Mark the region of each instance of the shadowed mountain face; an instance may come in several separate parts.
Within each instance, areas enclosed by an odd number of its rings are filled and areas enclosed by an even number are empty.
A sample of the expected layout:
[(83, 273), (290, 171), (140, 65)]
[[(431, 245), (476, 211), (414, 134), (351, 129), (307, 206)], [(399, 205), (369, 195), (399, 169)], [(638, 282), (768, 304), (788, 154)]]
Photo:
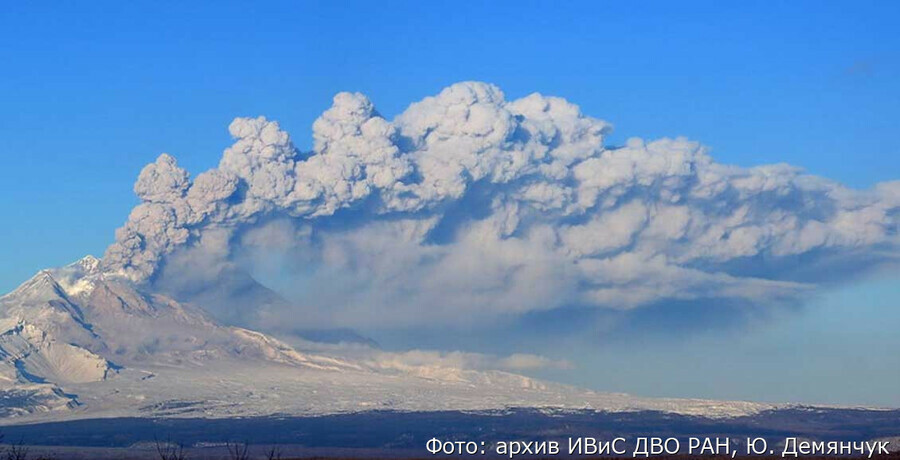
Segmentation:
[[(740, 402), (640, 398), (619, 394), (603, 394), (536, 380), (507, 372), (469, 369), (440, 362), (375, 361), (325, 353), (330, 348), (324, 343), (305, 352), (259, 332), (220, 324), (198, 306), (178, 302), (119, 277), (100, 271), (98, 259), (87, 257), (67, 267), (42, 271), (0, 301), (0, 424), (105, 417), (142, 417), (223, 418), (257, 416), (301, 416), (388, 410), (411, 411), (482, 410), (528, 407), (555, 410), (587, 409), (619, 412), (648, 410), (713, 417), (728, 417), (756, 413), (774, 406)], [(266, 294), (258, 301), (271, 303), (273, 294), (248, 277), (240, 280), (246, 303), (255, 302), (252, 292)]]

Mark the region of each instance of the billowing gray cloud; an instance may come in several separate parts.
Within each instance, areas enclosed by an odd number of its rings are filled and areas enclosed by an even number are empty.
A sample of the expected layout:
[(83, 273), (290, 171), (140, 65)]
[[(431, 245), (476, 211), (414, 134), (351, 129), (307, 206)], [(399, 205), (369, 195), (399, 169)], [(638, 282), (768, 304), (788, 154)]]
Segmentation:
[[(816, 266), (816, 274), (846, 268), (848, 261), (865, 261), (865, 268), (897, 259), (900, 182), (881, 183), (869, 190), (855, 190), (784, 164), (744, 168), (715, 163), (703, 145), (686, 139), (630, 140), (622, 147), (606, 147), (604, 139), (611, 129), (609, 123), (583, 115), (577, 106), (562, 99), (535, 94), (509, 102), (496, 86), (466, 81), (412, 105), (392, 121), (382, 118), (363, 94), (340, 93), (313, 126), (314, 150), (301, 153), (277, 123), (261, 118), (236, 118), (228, 128), (237, 141), (225, 151), (218, 168), (190, 178), (165, 154), (142, 170), (134, 189), (141, 201), (102, 259), (105, 269), (140, 282), (152, 282), (173, 255), (207, 247), (224, 263), (233, 263), (244, 248), (275, 241), (309, 267), (317, 299), (308, 300), (342, 324), (365, 320), (416, 323), (424, 317), (461, 321), (473, 317), (512, 315), (573, 305), (626, 309), (666, 299), (737, 299), (760, 302), (791, 298), (816, 287), (824, 278), (804, 273), (804, 266)], [(284, 313), (267, 312), (269, 322), (284, 321)], [(263, 236), (276, 221), (281, 237)]]

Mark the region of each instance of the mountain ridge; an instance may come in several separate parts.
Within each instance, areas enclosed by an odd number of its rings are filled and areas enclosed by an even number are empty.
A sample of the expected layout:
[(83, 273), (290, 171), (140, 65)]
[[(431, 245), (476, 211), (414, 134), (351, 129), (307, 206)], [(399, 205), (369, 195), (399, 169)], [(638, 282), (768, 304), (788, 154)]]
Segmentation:
[(258, 331), (220, 324), (198, 305), (182, 304), (162, 294), (146, 291), (130, 282), (100, 270), (100, 260), (89, 256), (63, 267), (41, 271), (0, 300), (0, 424), (106, 417), (187, 417), (302, 416), (379, 410), (418, 411), (451, 410), (499, 410), (515, 407), (530, 407), (551, 410), (582, 410), (623, 411), (647, 410), (718, 417), (745, 415), (776, 407), (769, 404), (688, 399), (656, 399), (584, 390), (497, 370), (474, 370), (443, 365), (375, 363), (298, 349)]

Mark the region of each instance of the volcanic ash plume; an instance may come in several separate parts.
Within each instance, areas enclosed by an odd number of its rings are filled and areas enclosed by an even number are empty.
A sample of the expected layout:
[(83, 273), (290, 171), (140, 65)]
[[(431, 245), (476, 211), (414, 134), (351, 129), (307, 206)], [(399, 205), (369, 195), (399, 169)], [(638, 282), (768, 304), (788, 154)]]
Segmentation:
[(628, 308), (664, 299), (729, 298), (756, 302), (793, 296), (829, 279), (824, 274), (866, 268), (897, 259), (900, 183), (892, 181), (861, 192), (784, 164), (742, 168), (715, 163), (702, 145), (684, 139), (630, 140), (622, 147), (607, 147), (603, 141), (612, 126), (582, 113), (566, 100), (535, 94), (509, 102), (497, 87), (483, 83), (458, 83), (412, 105), (390, 122), (378, 114), (371, 101), (361, 94), (341, 93), (313, 125), (313, 151), (299, 152), (277, 123), (263, 118), (236, 118), (228, 128), (236, 142), (224, 152), (218, 167), (193, 178), (165, 153), (142, 170), (133, 190), (141, 199), (107, 251), (102, 266), (137, 282), (152, 282), (173, 255), (199, 247), (226, 262), (256, 234), (274, 223), (288, 223), (285, 244), (303, 248), (305, 263), (355, 276), (370, 301), (400, 309), (428, 308), (450, 314), (476, 309), (484, 314), (517, 313), (571, 305)]

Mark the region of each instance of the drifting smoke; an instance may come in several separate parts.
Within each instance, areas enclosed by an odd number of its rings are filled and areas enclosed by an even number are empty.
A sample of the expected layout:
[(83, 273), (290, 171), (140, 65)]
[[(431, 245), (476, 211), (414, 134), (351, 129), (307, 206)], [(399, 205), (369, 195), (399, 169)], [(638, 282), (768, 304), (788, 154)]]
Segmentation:
[(573, 305), (625, 309), (668, 299), (734, 299), (756, 303), (789, 299), (827, 280), (825, 275), (897, 260), (900, 182), (884, 183), (862, 192), (783, 164), (742, 168), (715, 163), (702, 145), (685, 139), (629, 140), (625, 146), (612, 148), (603, 143), (612, 126), (582, 113), (566, 100), (535, 94), (510, 102), (497, 87), (482, 83), (459, 83), (414, 104), (392, 121), (382, 118), (364, 95), (341, 93), (313, 126), (314, 150), (299, 152), (276, 123), (262, 118), (236, 118), (228, 128), (237, 141), (225, 151), (218, 168), (199, 174), (194, 180), (167, 154), (143, 169), (133, 189), (141, 200), (102, 259), (106, 269), (140, 282), (153, 282), (164, 266), (182, 254), (211, 263), (233, 263), (242, 247), (265, 244), (287, 247), (300, 263), (315, 268), (315, 277), (342, 285), (318, 300), (337, 314), (350, 317), (367, 308), (386, 320), (416, 321), (426, 309), (430, 318), (512, 315)]
[(450, 370), (501, 370), (515, 372), (526, 372), (540, 370), (574, 370), (574, 364), (566, 360), (555, 360), (539, 355), (519, 353), (503, 356), (489, 354), (457, 351), (445, 352), (430, 350), (411, 350), (399, 352), (384, 351), (366, 344), (341, 343), (331, 344), (301, 340), (297, 345), (301, 349), (343, 358), (351, 361), (363, 363), (369, 366), (386, 370), (395, 370), (400, 369), (416, 373), (440, 372)]

